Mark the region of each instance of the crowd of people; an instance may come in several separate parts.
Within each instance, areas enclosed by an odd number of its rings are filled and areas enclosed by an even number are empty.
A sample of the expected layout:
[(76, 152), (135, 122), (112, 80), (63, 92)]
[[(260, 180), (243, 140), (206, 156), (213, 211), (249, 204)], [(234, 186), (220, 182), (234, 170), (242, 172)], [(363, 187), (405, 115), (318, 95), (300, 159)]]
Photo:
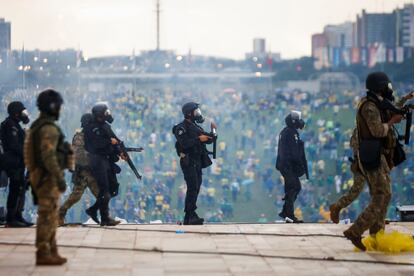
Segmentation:
[[(58, 88), (64, 97), (64, 108), (59, 122), (69, 141), (80, 124), (80, 117), (99, 101), (107, 101), (115, 119), (111, 127), (127, 146), (144, 147), (144, 153), (130, 153), (134, 162), (144, 176), (142, 181), (138, 181), (125, 163), (121, 163), (122, 171), (118, 178), (121, 185), (119, 195), (111, 200), (112, 215), (132, 223), (145, 223), (152, 222), (175, 223), (182, 219), (186, 186), (179, 167), (179, 160), (174, 147), (175, 139), (171, 128), (182, 120), (181, 107), (187, 100), (200, 103), (207, 118), (211, 118), (218, 126), (218, 155), (212, 166), (206, 170), (199, 197), (199, 213), (209, 222), (235, 221), (256, 222), (268, 222), (278, 220), (277, 214), (283, 204), (283, 179), (275, 169), (278, 135), (284, 124), (284, 117), (292, 110), (300, 110), (307, 126), (301, 133), (307, 155), (310, 179), (302, 182), (302, 190), (296, 205), (295, 216), (309, 222), (329, 221), (328, 206), (353, 184), (348, 159), (351, 155), (349, 140), (354, 127), (355, 103), (363, 95), (363, 91), (333, 91), (316, 93), (286, 89), (249, 90), (211, 87), (202, 83), (196, 88), (184, 88), (160, 84), (158, 89), (139, 87), (133, 91), (120, 88), (96, 92), (66, 87)], [(414, 160), (410, 156), (413, 146), (413, 142), (407, 147), (408, 155), (407, 162), (396, 168), (392, 174), (393, 196), (391, 205), (409, 204), (414, 195)], [(5, 105), (14, 100), (21, 100), (34, 118), (36, 114), (35, 102), (37, 90), (10, 91), (1, 95), (1, 119), (6, 116)], [(83, 211), (95, 201), (91, 193), (87, 193), (78, 205), (69, 211), (66, 218), (67, 222), (84, 222), (89, 218)], [(367, 204), (368, 192), (364, 192), (343, 214), (341, 218), (354, 220), (357, 214)], [(29, 193), (24, 215), (34, 221), (36, 212)], [(0, 194), (0, 206), (4, 206), (7, 191), (5, 187)], [(387, 217), (396, 218), (396, 211), (391, 207)], [(401, 94), (412, 88), (403, 85)], [(70, 193), (69, 187), (64, 196)], [(69, 174), (66, 181), (70, 182)]]

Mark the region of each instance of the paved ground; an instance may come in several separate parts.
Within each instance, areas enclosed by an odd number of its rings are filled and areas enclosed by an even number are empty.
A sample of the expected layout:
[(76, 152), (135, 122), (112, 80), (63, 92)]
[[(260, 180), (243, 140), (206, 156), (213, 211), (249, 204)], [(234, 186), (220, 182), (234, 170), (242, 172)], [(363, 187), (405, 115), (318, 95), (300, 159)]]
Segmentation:
[[(255, 224), (223, 224), (219, 225), (193, 226), (188, 227), (171, 225), (126, 225), (105, 229), (96, 226), (84, 227), (63, 227), (58, 229), (58, 242), (61, 246), (61, 254), (69, 258), (69, 262), (63, 267), (34, 267), (34, 246), (35, 228), (25, 229), (0, 228), (0, 275), (97, 275), (263, 275), (414, 275), (414, 253), (409, 253), (394, 255), (355, 252), (353, 246), (345, 239), (338, 237), (346, 227), (345, 225), (321, 224), (269, 224), (265, 225)], [(386, 228), (414, 234), (414, 223), (393, 223)]]

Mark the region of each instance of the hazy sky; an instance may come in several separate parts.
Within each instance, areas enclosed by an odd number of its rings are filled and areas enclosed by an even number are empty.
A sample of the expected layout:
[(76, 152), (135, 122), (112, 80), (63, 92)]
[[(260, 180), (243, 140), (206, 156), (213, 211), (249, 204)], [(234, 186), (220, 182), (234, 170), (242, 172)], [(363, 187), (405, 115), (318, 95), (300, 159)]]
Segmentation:
[[(283, 57), (288, 58), (309, 55), (311, 46), (310, 39), (311, 34), (322, 31), (324, 25), (339, 23), (348, 20), (355, 20), (356, 15), (364, 8), (373, 12), (389, 11), (410, 1), (404, 0), (161, 0), (162, 7), (161, 28), (161, 48), (176, 49), (179, 53), (187, 53), (190, 46), (194, 54), (205, 54), (238, 58), (242, 58), (245, 52), (251, 51), (253, 37), (263, 37), (267, 39), (267, 45), (273, 52), (281, 52)], [(140, 50), (155, 48), (155, 0), (0, 0), (0, 16), (12, 22), (12, 49), (20, 48), (23, 43), (27, 49), (81, 48), (86, 56), (93, 56), (119, 54), (130, 54), (135, 47), (136, 53)]]

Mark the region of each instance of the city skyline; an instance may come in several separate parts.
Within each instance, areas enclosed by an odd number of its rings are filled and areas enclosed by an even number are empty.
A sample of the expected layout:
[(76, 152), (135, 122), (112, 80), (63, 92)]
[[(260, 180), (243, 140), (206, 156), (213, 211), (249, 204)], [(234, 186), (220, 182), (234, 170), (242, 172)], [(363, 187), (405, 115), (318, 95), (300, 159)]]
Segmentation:
[[(320, 32), (325, 25), (353, 21), (363, 8), (370, 12), (389, 12), (405, 3), (410, 3), (414, 1), (395, 0), (391, 1), (377, 0), (357, 0), (341, 1), (317, 0), (313, 1), (297, 0), (286, 2), (266, 0), (247, 1), (243, 2), (232, 0), (223, 1), (213, 0), (207, 2), (199, 0), (177, 0), (171, 1), (161, 0), (161, 49), (171, 49), (184, 54), (191, 48), (194, 54), (218, 56), (239, 59), (244, 58), (244, 53), (251, 52), (253, 37), (264, 37), (267, 42), (267, 50), (281, 53), (283, 58), (292, 58), (311, 55), (309, 37), (314, 33)], [(131, 0), (125, 0), (120, 4), (113, 1), (102, 4), (96, 0), (74, 0), (69, 2), (60, 0), (38, 0), (34, 7), (29, 0), (14, 1), (0, 0), (0, 16), (12, 23), (12, 49), (20, 49), (24, 43), (26, 49), (38, 49), (43, 50), (73, 48), (80, 48), (87, 57), (114, 55), (126, 55), (143, 50), (156, 49), (156, 39), (155, 0), (143, 0), (138, 3)]]

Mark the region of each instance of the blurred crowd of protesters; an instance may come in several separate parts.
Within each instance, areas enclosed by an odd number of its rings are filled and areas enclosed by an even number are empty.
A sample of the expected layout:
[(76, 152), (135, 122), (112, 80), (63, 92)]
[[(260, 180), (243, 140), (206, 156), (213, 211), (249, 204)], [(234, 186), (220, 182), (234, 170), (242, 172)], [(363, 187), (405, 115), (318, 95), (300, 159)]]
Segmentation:
[[(113, 215), (131, 222), (142, 223), (154, 222), (173, 223), (181, 219), (185, 195), (185, 184), (182, 177), (177, 177), (179, 171), (174, 145), (175, 140), (171, 131), (173, 125), (182, 119), (181, 105), (190, 99), (200, 103), (207, 118), (211, 118), (217, 123), (219, 132), (218, 157), (206, 172), (199, 199), (200, 214), (209, 222), (235, 221), (256, 222), (269, 222), (277, 219), (277, 210), (281, 210), (283, 191), (283, 180), (274, 168), (277, 149), (278, 134), (283, 127), (285, 115), (292, 110), (300, 110), (307, 125), (301, 136), (305, 143), (311, 180), (304, 182), (295, 213), (298, 218), (311, 222), (325, 221), (329, 220), (328, 206), (353, 184), (348, 159), (351, 154), (349, 140), (354, 124), (355, 102), (364, 94), (359, 91), (312, 93), (279, 89), (265, 92), (249, 91), (237, 91), (231, 88), (219, 89), (201, 85), (199, 88), (188, 90), (170, 88), (130, 91), (123, 89), (116, 91), (90, 92), (61, 89), (65, 102), (60, 124), (69, 140), (80, 125), (80, 116), (91, 108), (98, 101), (106, 101), (111, 106), (115, 120), (112, 126), (116, 133), (129, 146), (144, 146), (145, 152), (131, 154), (136, 166), (145, 174), (142, 182), (138, 183), (125, 163), (119, 179), (121, 184), (119, 196), (111, 200)], [(413, 203), (414, 193), (414, 158), (410, 155), (413, 145), (411, 141), (407, 162), (392, 171), (393, 196), (391, 206)], [(1, 119), (6, 116), (5, 107), (11, 100), (21, 100), (29, 109), (33, 117), (36, 113), (35, 102), (37, 91), (24, 91), (18, 90), (1, 95)], [(93, 202), (92, 195), (88, 192), (77, 206), (68, 212), (67, 222), (84, 222), (87, 218), (83, 211)], [(364, 192), (341, 216), (353, 220), (358, 212), (367, 204), (368, 193)], [(31, 203), (29, 192), (25, 217), (35, 220), (35, 207)], [(6, 203), (6, 190), (0, 193), (0, 206)], [(388, 214), (389, 218), (396, 218), (395, 210), (391, 207)], [(401, 87), (401, 95), (413, 87)], [(69, 188), (65, 196), (71, 192)]]

